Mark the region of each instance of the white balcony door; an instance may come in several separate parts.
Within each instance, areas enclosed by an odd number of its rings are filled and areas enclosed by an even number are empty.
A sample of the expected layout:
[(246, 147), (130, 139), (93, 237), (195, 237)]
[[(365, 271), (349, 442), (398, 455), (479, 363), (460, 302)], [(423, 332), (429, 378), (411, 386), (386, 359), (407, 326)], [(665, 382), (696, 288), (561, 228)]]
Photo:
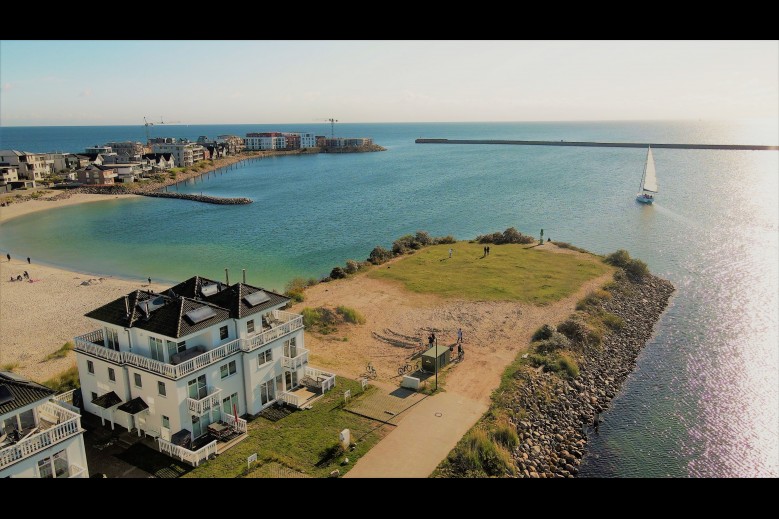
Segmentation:
[(207, 397), (207, 393), (206, 376), (202, 375), (194, 379), (190, 380), (188, 383), (188, 393), (190, 398), (197, 400)]

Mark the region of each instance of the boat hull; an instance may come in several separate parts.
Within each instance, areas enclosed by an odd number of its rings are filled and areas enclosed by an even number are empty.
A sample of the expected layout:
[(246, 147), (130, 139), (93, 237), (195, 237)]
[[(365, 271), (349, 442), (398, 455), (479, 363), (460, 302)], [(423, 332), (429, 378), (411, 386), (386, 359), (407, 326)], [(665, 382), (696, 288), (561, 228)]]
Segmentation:
[(636, 201), (646, 204), (652, 204), (654, 200), (653, 198), (648, 197), (644, 194), (640, 194), (636, 196)]

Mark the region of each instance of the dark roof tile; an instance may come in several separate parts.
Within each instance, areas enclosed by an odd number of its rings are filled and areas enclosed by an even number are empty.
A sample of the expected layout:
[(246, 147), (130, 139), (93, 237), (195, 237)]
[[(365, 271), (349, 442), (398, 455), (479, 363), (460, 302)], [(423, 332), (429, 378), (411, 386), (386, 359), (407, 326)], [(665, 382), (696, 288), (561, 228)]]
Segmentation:
[(54, 390), (10, 373), (4, 372), (0, 372), (0, 386), (6, 387), (8, 391), (13, 398), (10, 400), (0, 405), (0, 415), (8, 413), (42, 400), (46, 400), (56, 393)]

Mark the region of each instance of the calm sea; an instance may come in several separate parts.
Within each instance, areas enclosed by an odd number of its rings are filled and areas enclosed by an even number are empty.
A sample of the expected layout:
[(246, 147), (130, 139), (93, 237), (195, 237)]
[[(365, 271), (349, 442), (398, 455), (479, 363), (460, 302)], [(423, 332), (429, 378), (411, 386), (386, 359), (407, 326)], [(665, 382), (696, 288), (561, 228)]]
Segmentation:
[[(116, 200), (46, 211), (0, 225), (0, 249), (32, 260), (91, 272), (174, 282), (196, 274), (220, 279), (227, 267), (235, 280), (245, 267), (249, 282), (280, 290), (292, 276), (321, 277), (349, 258), (364, 259), (375, 245), (389, 246), (395, 237), (420, 230), (464, 239), (513, 226), (523, 232), (543, 235), (606, 254), (622, 247), (648, 263), (652, 271), (671, 280), (678, 288), (652, 339), (642, 353), (636, 369), (606, 414), (582, 467), (583, 476), (779, 476), (779, 153), (773, 151), (654, 150), (661, 192), (655, 205), (647, 207), (634, 202), (647, 152), (641, 149), (413, 144), (416, 137), (761, 144), (779, 144), (779, 124), (774, 120), (735, 123), (685, 122), (387, 124), (336, 124), (337, 135), (370, 136), (389, 150), (381, 153), (287, 157), (260, 160), (178, 186), (179, 191), (226, 196), (250, 196), (255, 203), (245, 206), (219, 206), (164, 199)], [(0, 128), (0, 147), (33, 151), (75, 151), (111, 140), (144, 140), (143, 126)], [(217, 125), (153, 127), (153, 134), (190, 138), (275, 129), (329, 133), (329, 125)]]

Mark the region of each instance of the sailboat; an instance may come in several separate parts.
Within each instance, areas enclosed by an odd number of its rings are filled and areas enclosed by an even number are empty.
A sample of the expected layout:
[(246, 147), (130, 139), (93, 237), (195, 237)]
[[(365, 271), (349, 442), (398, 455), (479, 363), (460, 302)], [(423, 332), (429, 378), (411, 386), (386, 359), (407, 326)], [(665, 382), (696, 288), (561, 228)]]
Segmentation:
[(643, 174), (640, 186), (640, 191), (635, 198), (639, 202), (647, 204), (652, 204), (654, 200), (653, 195), (658, 192), (658, 186), (654, 162), (651, 149), (651, 146), (649, 146)]

